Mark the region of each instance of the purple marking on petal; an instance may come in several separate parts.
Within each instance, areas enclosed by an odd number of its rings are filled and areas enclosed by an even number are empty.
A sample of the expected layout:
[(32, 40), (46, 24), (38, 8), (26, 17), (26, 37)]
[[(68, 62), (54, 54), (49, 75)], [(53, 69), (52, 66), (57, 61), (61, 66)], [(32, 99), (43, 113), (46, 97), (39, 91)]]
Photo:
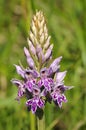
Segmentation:
[(44, 103), (42, 99), (39, 99), (38, 104), (39, 109), (40, 108), (44, 107)]
[(62, 82), (62, 81), (64, 78), (67, 72), (68, 71), (63, 71), (65, 72), (58, 72), (56, 75), (56, 82)]
[(62, 102), (67, 102), (67, 100), (64, 94), (60, 94), (59, 96), (58, 94), (57, 101), (57, 102), (60, 108), (62, 107)]
[(51, 96), (54, 101), (57, 99), (57, 94), (58, 93), (54, 92), (50, 94), (52, 95)]
[(64, 86), (65, 85), (60, 85), (62, 86), (58, 86), (58, 88), (62, 93), (66, 90)]
[(26, 87), (28, 91), (31, 92), (33, 91), (33, 84), (34, 86), (33, 82), (29, 81), (27, 81), (25, 85), (25, 89)]
[(23, 92), (20, 88), (18, 91), (18, 96), (21, 97), (23, 96)]
[(59, 84), (57, 83), (55, 87), (55, 89), (59, 89), (61, 92), (62, 93), (66, 91), (66, 90), (70, 90), (72, 87), (73, 86), (68, 86), (70, 87), (63, 85), (65, 84)]
[(30, 99), (26, 101), (26, 105), (28, 106), (32, 105), (33, 100), (31, 99)]
[(19, 66), (18, 65), (14, 65), (16, 68), (17, 73), (23, 77), (24, 79), (24, 73), (25, 73), (23, 69)]
[(48, 82), (49, 82), (51, 86), (54, 86), (54, 82), (52, 78), (48, 78)]
[(26, 90), (22, 87), (18, 89), (18, 97), (22, 97), (24, 95), (25, 91)]
[(52, 79), (51, 78), (48, 78), (44, 79), (44, 84), (43, 84), (45, 88), (47, 91), (51, 91), (51, 89), (54, 85), (54, 83)]
[(53, 79), (52, 78), (48, 78), (48, 82), (53, 83)]
[(35, 70), (34, 69), (32, 73), (34, 77), (34, 78), (38, 78), (39, 77), (39, 73)]
[(67, 102), (66, 96), (63, 94), (62, 95), (62, 100), (65, 102)]
[(44, 86), (47, 91), (50, 91), (51, 89), (51, 87), (48, 81), (46, 80), (44, 80)]
[(19, 100), (21, 96), (22, 97), (24, 95), (25, 91), (24, 84), (19, 81), (20, 80), (13, 79), (10, 81), (18, 87), (18, 95), (16, 99)]
[(44, 87), (47, 88), (49, 87), (49, 85), (47, 81), (45, 79), (44, 82)]
[(33, 101), (31, 106), (31, 110), (33, 114), (36, 112), (37, 108), (37, 103), (34, 101)]
[(60, 108), (62, 107), (62, 102), (59, 98), (57, 101), (57, 102)]
[(43, 81), (41, 80), (39, 80), (37, 84), (40, 89), (43, 85)]
[(47, 95), (47, 93), (46, 89), (43, 89), (43, 90), (40, 95), (42, 97)]
[(37, 84), (40, 89), (43, 85), (44, 87), (47, 91), (51, 91), (52, 86), (53, 88), (54, 83), (52, 79), (50, 78), (43, 78), (37, 82), (39, 83)]

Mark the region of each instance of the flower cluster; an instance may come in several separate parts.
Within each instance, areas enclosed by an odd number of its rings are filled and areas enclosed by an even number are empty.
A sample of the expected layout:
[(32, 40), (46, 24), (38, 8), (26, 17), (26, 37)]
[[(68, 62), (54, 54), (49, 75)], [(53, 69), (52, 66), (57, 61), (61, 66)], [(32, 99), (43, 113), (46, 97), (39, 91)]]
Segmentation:
[(24, 49), (24, 53), (26, 57), (28, 65), (25, 69), (21, 66), (17, 65), (15, 65), (17, 73), (22, 77), (22, 80), (13, 79), (11, 80), (13, 84), (15, 84), (18, 88), (18, 93), (16, 99), (19, 100), (24, 96), (28, 97), (27, 98), (26, 105), (28, 108), (28, 109), (32, 111), (32, 113), (36, 113), (38, 111), (43, 110), (44, 107), (47, 101), (51, 103), (52, 101), (57, 105), (60, 107), (62, 107), (62, 102), (67, 102), (66, 96), (64, 94), (65, 91), (71, 88), (67, 86), (65, 86), (63, 81), (66, 74), (66, 71), (62, 72), (60, 72), (60, 66), (59, 64), (62, 58), (62, 56), (59, 57), (52, 61), (52, 54), (53, 44), (50, 44), (50, 36), (48, 36), (48, 31), (46, 25), (45, 19), (42, 12), (40, 11), (35, 13), (37, 14), (33, 16), (30, 32), (29, 38), (27, 39), (29, 47), (29, 49), (28, 50), (25, 46)]

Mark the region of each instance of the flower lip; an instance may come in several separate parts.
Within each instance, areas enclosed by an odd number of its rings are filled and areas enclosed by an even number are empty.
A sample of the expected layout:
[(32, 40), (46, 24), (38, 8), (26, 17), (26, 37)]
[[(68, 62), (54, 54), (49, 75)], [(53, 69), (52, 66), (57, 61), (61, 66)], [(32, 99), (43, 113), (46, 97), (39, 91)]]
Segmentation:
[(38, 78), (39, 77), (39, 73), (35, 70), (27, 69), (25, 71), (25, 76), (29, 78)]
[(40, 89), (36, 86), (34, 86), (33, 89), (33, 94), (34, 96), (38, 96), (40, 93)]
[(41, 79), (42, 78), (46, 78), (48, 75), (48, 71), (46, 67), (44, 68), (42, 68), (40, 72)]
[(33, 70), (27, 69), (25, 70), (25, 74), (31, 75), (30, 74), (32, 75), (32, 71)]
[(21, 87), (23, 88), (23, 83), (19, 80), (15, 79), (12, 79), (11, 82), (17, 86), (18, 88), (22, 88)]
[(40, 73), (42, 73), (46, 72), (47, 68), (46, 70), (46, 67), (45, 67), (41, 69)]
[(33, 76), (31, 70), (27, 70), (26, 68), (24, 76), (26, 80), (27, 79), (28, 80), (29, 79), (33, 79)]
[(42, 74), (46, 72), (44, 71), (43, 69)]

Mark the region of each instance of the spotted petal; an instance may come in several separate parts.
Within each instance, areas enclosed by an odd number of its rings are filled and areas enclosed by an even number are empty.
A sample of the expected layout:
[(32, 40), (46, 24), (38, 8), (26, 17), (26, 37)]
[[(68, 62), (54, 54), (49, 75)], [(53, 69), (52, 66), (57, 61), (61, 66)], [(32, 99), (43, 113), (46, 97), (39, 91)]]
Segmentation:
[(37, 103), (34, 101), (33, 101), (31, 106), (31, 110), (33, 114), (36, 112), (37, 108)]
[(60, 108), (62, 107), (62, 102), (67, 102), (66, 96), (63, 94), (61, 94), (57, 96), (57, 102)]

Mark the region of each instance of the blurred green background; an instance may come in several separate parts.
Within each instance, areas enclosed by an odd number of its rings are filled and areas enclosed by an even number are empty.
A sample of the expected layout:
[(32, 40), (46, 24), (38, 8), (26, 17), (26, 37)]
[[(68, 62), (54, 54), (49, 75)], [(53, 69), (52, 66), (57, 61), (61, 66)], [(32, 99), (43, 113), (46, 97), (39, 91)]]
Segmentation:
[(68, 71), (67, 75), (65, 79), (65, 84), (75, 86), (73, 90), (67, 91), (66, 95), (68, 100), (67, 104), (63, 104), (63, 108), (61, 110), (54, 105), (47, 104), (45, 110), (46, 130), (86, 130), (86, 41), (86, 0), (6, 0), (0, 0), (0, 130), (37, 130), (35, 121), (36, 121), (35, 117), (30, 113), (28, 113), (25, 105), (25, 101), (23, 100), (19, 103), (14, 100), (16, 96), (17, 92), (17, 88), (11, 84), (10, 80), (14, 77), (19, 77), (16, 73), (15, 68), (12, 64), (18, 64), (20, 60), (24, 66), (26, 61), (23, 52), (23, 47), (27, 45), (27, 40), (28, 32), (30, 28), (30, 24), (33, 13), (37, 10), (42, 10), (44, 13), (46, 18), (47, 24), (48, 29), (51, 36), (51, 41), (54, 45), (53, 56), (54, 58), (62, 55), (63, 57), (61, 64), (61, 71), (67, 70)]

